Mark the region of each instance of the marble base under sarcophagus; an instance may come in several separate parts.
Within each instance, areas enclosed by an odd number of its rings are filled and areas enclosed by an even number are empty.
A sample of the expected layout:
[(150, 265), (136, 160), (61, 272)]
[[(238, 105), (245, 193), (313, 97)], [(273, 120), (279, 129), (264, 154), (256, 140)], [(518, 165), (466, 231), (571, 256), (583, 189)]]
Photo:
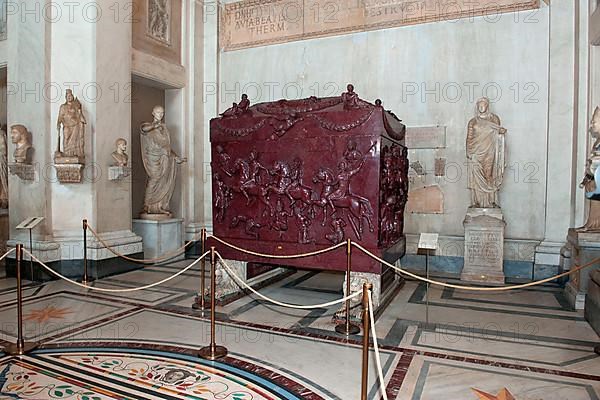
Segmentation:
[[(242, 248), (273, 255), (310, 253), (350, 239), (359, 243), (370, 252), (392, 263), (405, 253), (403, 227), (408, 188), (408, 168), (407, 149), (404, 145), (405, 127), (394, 114), (384, 109), (379, 100), (374, 104), (361, 100), (350, 86), (347, 91), (338, 97), (278, 101), (250, 106), (246, 96), (219, 118), (211, 120), (213, 211), (214, 235)], [(302, 268), (339, 271), (346, 271), (346, 250), (344, 246), (328, 253), (302, 258), (273, 259), (240, 252), (208, 239), (226, 259)], [(355, 247), (352, 251), (352, 271), (388, 277), (391, 283), (397, 283), (395, 275)]]

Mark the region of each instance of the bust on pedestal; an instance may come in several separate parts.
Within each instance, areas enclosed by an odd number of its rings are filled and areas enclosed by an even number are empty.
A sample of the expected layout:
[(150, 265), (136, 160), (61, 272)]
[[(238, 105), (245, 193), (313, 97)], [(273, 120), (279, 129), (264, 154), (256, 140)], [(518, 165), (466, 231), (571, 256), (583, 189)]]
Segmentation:
[(17, 175), (20, 179), (30, 181), (34, 180), (34, 168), (31, 162), (32, 154), (33, 150), (30, 133), (24, 125), (17, 124), (10, 127), (11, 142), (15, 145), (13, 156), (14, 162), (9, 164), (10, 174)]
[(133, 221), (134, 232), (143, 237), (145, 257), (154, 258), (183, 246), (183, 220), (174, 218), (168, 207), (174, 191), (177, 172), (177, 164), (185, 163), (186, 159), (178, 156), (171, 148), (170, 134), (166, 125), (163, 121), (165, 111), (162, 106), (155, 106), (152, 113), (154, 121), (141, 124), (141, 149), (143, 164), (147, 174), (147, 180), (144, 201), (144, 207), (139, 219)]
[(476, 116), (469, 121), (466, 142), (468, 186), (471, 192), (471, 205), (468, 209), (463, 224), (465, 228), (465, 242), (464, 265), (461, 276), (461, 280), (504, 284), (503, 262), (503, 252), (504, 230), (505, 224), (499, 202), (498, 196), (503, 177), (505, 166), (505, 139), (506, 129), (502, 127), (499, 117), (489, 111), (489, 101), (486, 97), (477, 101), (476, 108)]
[(116, 140), (115, 145), (116, 149), (111, 155), (114, 164), (109, 167), (109, 180), (119, 180), (129, 176), (131, 172), (131, 169), (128, 165), (128, 161), (129, 157), (126, 153), (127, 147), (127, 142), (124, 138), (120, 138)]

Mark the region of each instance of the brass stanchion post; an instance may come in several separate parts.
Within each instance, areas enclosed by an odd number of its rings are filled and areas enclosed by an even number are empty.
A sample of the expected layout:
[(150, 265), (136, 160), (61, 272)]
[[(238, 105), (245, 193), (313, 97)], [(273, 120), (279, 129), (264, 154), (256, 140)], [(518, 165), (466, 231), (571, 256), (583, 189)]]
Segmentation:
[[(195, 309), (199, 309), (204, 311), (206, 306), (205, 301), (205, 257), (202, 258), (200, 265), (200, 294), (196, 298), (195, 303), (191, 306)], [(206, 232), (206, 228), (202, 228), (201, 233), (201, 255), (205, 254), (206, 248), (206, 239), (207, 235)]]
[[(340, 323), (335, 327), (335, 331), (341, 334), (345, 334), (347, 336), (359, 333), (361, 328), (357, 325), (350, 322), (350, 299), (345, 300), (345, 323)], [(351, 252), (352, 248), (351, 239), (347, 239), (347, 258), (346, 281), (346, 296), (350, 296), (351, 284)]]
[(199, 357), (210, 360), (215, 360), (223, 357), (227, 355), (228, 351), (225, 347), (216, 345), (215, 335), (215, 318), (216, 296), (216, 261), (215, 248), (214, 245), (211, 249), (211, 301), (210, 305), (211, 313), (210, 321), (211, 325), (211, 341), (210, 345), (202, 348), (199, 352)]
[(16, 268), (17, 290), (17, 342), (8, 346), (5, 350), (6, 353), (12, 355), (22, 355), (37, 347), (36, 343), (25, 342), (23, 336), (23, 311), (22, 280), (22, 274), (23, 244), (17, 244), (16, 249)]
[(363, 334), (362, 359), (361, 400), (368, 400), (367, 396), (368, 388), (369, 343), (370, 327), (369, 300), (369, 291), (372, 290), (372, 283), (363, 283), (363, 293), (362, 298), (363, 312), (362, 316), (363, 322)]
[(87, 260), (87, 233), (88, 223), (87, 219), (83, 219), (83, 270), (82, 283), (86, 285), (88, 284), (89, 280), (88, 281)]

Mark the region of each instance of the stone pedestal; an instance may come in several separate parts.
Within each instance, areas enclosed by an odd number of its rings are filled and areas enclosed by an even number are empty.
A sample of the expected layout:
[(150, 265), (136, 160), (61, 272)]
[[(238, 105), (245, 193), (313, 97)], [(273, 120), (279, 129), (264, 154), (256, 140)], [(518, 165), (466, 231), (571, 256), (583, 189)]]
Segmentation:
[(34, 166), (30, 164), (16, 163), (8, 163), (10, 174), (18, 176), (21, 180), (28, 181), (33, 181), (35, 178), (35, 170)]
[(112, 166), (110, 167), (109, 168), (109, 174), (108, 179), (112, 181), (113, 180), (120, 180), (125, 178), (131, 175), (131, 167), (121, 166)]
[[(133, 231), (143, 239), (144, 258), (148, 259), (153, 258), (159, 258), (183, 246), (183, 219), (170, 218), (162, 220), (133, 219)], [(169, 260), (170, 261), (180, 260), (184, 258), (184, 251), (180, 255)]]
[[(578, 232), (574, 229), (569, 229), (567, 237), (567, 244), (570, 248), (571, 258), (571, 268), (585, 264), (600, 256), (600, 233), (596, 232)], [(565, 294), (571, 306), (577, 309), (583, 309), (592, 271), (600, 269), (600, 265), (593, 265), (574, 274), (570, 275), (570, 279), (565, 288)]]
[(590, 278), (587, 295), (585, 299), (585, 318), (600, 336), (600, 270), (595, 270), (590, 274)]
[(500, 208), (469, 208), (463, 223), (465, 230), (465, 241), (464, 264), (460, 280), (476, 282), (504, 284), (505, 280), (503, 269), (503, 254), (505, 222)]

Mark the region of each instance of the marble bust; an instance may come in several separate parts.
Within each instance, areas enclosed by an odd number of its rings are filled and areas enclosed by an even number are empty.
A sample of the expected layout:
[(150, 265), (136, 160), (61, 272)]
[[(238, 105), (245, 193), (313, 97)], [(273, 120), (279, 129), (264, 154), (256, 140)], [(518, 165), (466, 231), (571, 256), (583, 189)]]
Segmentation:
[(576, 230), (580, 232), (600, 232), (600, 185), (597, 183), (600, 178), (600, 171), (597, 166), (600, 166), (600, 107), (596, 107), (590, 124), (589, 133), (594, 142), (590, 150), (586, 164), (585, 175), (580, 187), (585, 189), (585, 197), (591, 200), (588, 216), (585, 225)]
[(499, 208), (498, 194), (503, 178), (505, 166), (505, 135), (507, 130), (502, 127), (498, 116), (490, 112), (489, 99), (483, 97), (476, 102), (476, 115), (469, 121), (466, 142), (468, 187), (471, 193), (471, 208)]
[(163, 121), (165, 111), (162, 106), (155, 106), (152, 113), (154, 121), (141, 124), (141, 148), (143, 163), (148, 177), (145, 192), (143, 213), (141, 219), (163, 219), (170, 218), (172, 214), (169, 209), (169, 203), (174, 191), (177, 171), (176, 164), (184, 163), (186, 159), (178, 156), (171, 148), (170, 134), (166, 125)]
[(115, 143), (116, 149), (111, 155), (114, 161), (113, 166), (122, 167), (126, 167), (128, 164), (128, 155), (126, 154), (127, 146), (127, 141), (123, 138), (118, 138)]
[(31, 164), (31, 155), (32, 145), (30, 140), (29, 133), (24, 125), (17, 124), (12, 126), (10, 131), (12, 144), (15, 144), (15, 149), (13, 155), (15, 163), (20, 164)]

